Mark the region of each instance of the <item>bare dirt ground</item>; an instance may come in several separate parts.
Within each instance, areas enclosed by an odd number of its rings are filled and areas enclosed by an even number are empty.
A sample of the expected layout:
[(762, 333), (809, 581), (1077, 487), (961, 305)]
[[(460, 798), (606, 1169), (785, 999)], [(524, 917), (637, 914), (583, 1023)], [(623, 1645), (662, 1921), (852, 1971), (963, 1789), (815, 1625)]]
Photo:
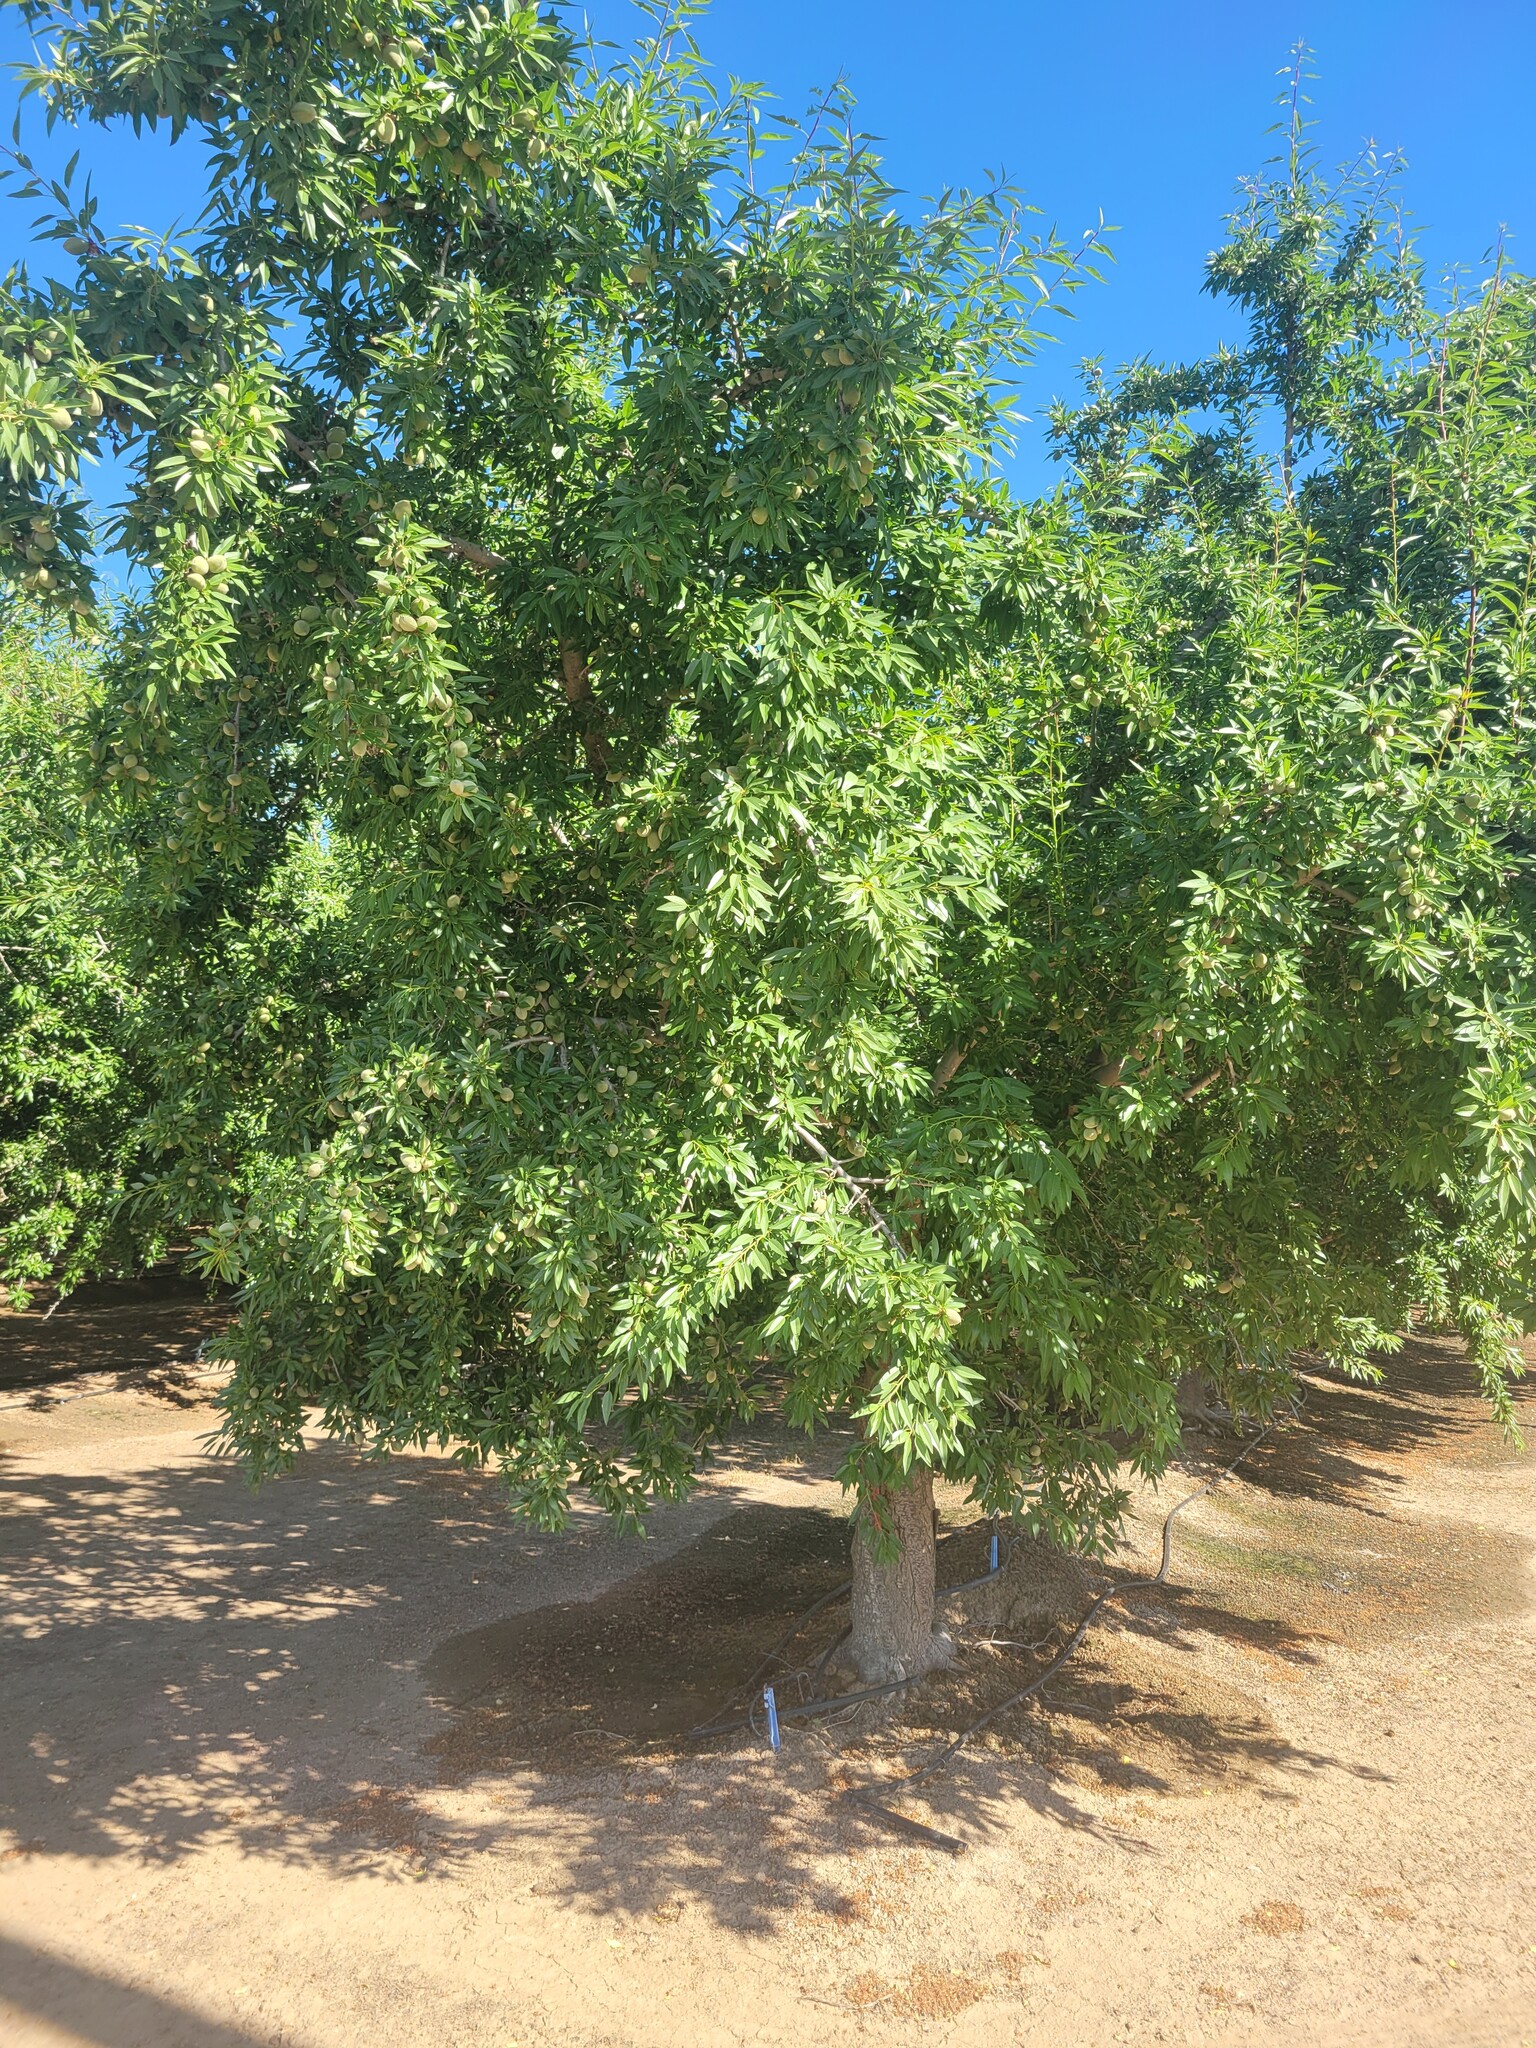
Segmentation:
[(82, 1286), (61, 1305), (47, 1289), (40, 1292), (26, 1314), (0, 1304), (0, 1397), (24, 1389), (53, 1387), (55, 1400), (114, 1389), (164, 1391), (198, 1376), (202, 1367), (201, 1349), (227, 1325), (231, 1312), (226, 1303), (166, 1267), (140, 1281), (114, 1280)]
[[(1502, 1444), (1453, 1346), (1414, 1342), (1381, 1392), (1316, 1380), (1305, 1414), (1178, 1523), (1170, 1587), (1107, 1615), (1044, 1699), (1007, 1716), (941, 1779), (892, 1803), (969, 1844), (959, 1859), (886, 1834), (837, 1796), (844, 1786), (897, 1776), (1035, 1667), (1022, 1651), (969, 1649), (884, 1728), (790, 1729), (779, 1761), (749, 1738), (685, 1739), (801, 1609), (842, 1575), (846, 1548), (834, 1456), (766, 1429), (740, 1444), (692, 1503), (657, 1516), (650, 1539), (617, 1540), (591, 1515), (552, 1539), (510, 1522), (491, 1483), (427, 1455), (377, 1467), (331, 1445), (258, 1494), (200, 1447), (215, 1417), (207, 1384), (140, 1366), (0, 1397), (0, 1819), (0, 2041), (140, 2048), (697, 2048), (921, 2041), (956, 2048), (1174, 2042), (1389, 2048), (1536, 2048), (1536, 1457)], [(1138, 1509), (1108, 1576), (1154, 1563), (1161, 1516), (1236, 1447), (1213, 1436)], [(980, 1568), (979, 1530), (944, 1552), (950, 1579)]]

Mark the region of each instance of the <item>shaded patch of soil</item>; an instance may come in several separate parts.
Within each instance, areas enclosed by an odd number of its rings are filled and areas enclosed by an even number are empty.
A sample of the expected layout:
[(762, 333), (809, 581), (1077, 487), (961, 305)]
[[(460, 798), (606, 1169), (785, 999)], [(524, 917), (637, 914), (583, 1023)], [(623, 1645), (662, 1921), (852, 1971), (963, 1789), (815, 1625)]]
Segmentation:
[(1133, 1793), (1279, 1792), (1287, 1778), (1331, 1766), (1332, 1760), (1297, 1747), (1245, 1690), (1161, 1654), (1134, 1636), (1111, 1630), (1052, 1681), (1028, 1722), (1020, 1712), (1011, 1737), (1061, 1781)]
[(229, 1325), (233, 1311), (228, 1299), (210, 1295), (205, 1284), (177, 1273), (157, 1271), (140, 1279), (98, 1283), (81, 1288), (56, 1306), (40, 1296), (26, 1311), (0, 1309), (0, 1392), (36, 1390), (36, 1408), (81, 1390), (73, 1382), (83, 1380), (92, 1391), (145, 1390), (169, 1394), (198, 1366), (199, 1348)]
[(345, 1800), (334, 1801), (320, 1808), (318, 1817), (343, 1837), (359, 1837), (380, 1849), (402, 1851), (412, 1856), (422, 1856), (435, 1831), (409, 1789), (377, 1785), (364, 1785)]
[[(1527, 1607), (1531, 1546), (1507, 1531), (1427, 1517), (1382, 1488), (1316, 1501), (1298, 1497), (1269, 1470), (1241, 1476), (1178, 1523), (1171, 1583), (1107, 1611), (1084, 1645), (1037, 1701), (1003, 1715), (984, 1740), (998, 1752), (1019, 1746), (1060, 1779), (1127, 1791), (1259, 1790), (1272, 1796), (1300, 1774), (1342, 1768), (1333, 1758), (1285, 1740), (1241, 1676), (1210, 1667), (1208, 1651), (1221, 1645), (1254, 1664), (1256, 1680), (1296, 1674), (1336, 1649), (1364, 1649), (1514, 1617)], [(964, 1725), (1029, 1677), (1028, 1660), (983, 1680), (970, 1659), (908, 1699), (900, 1717), (907, 1730), (939, 1733)], [(1198, 1469), (1141, 1501), (1136, 1519), (1141, 1549), (1155, 1553), (1163, 1516), (1200, 1476)], [(1355, 1775), (1385, 1777), (1396, 1767), (1389, 1747), (1379, 1766), (1349, 1766)], [(1314, 1449), (1303, 1439), (1288, 1446), (1293, 1456), (1310, 1464)], [(1435, 1360), (1438, 1399), (1446, 1401), (1446, 1361)], [(1219, 1470), (1232, 1453), (1224, 1446), (1209, 1461)], [(1483, 1411), (1481, 1441), (1498, 1440)]]
[(693, 1729), (749, 1678), (770, 1645), (808, 1605), (841, 1582), (848, 1570), (849, 1525), (845, 1517), (823, 1511), (763, 1505), (737, 1510), (664, 1562), (635, 1574), (594, 1600), (551, 1605), (451, 1638), (434, 1649), (421, 1672), (428, 1695), (459, 1712), (457, 1723), (427, 1744), (446, 1782), (518, 1760), (564, 1769), (601, 1766), (651, 1738), (674, 1738)]
[[(1310, 1753), (1286, 1738), (1245, 1689), (1203, 1669), (1185, 1653), (1171, 1655), (1156, 1638), (1143, 1638), (1109, 1610), (1103, 1624), (1039, 1694), (1007, 1710), (970, 1740), (950, 1775), (987, 1760), (1031, 1764), (1055, 1782), (1128, 1793), (1280, 1792), (1289, 1778), (1332, 1766), (1332, 1758)], [(963, 1645), (954, 1667), (924, 1680), (880, 1726), (851, 1726), (841, 1756), (853, 1769), (847, 1782), (870, 1782), (865, 1766), (897, 1777), (925, 1763), (939, 1745), (993, 1711), (1038, 1675), (1056, 1643), (1035, 1654), (990, 1651), (982, 1644)], [(941, 1780), (936, 1805), (945, 1804)]]
[[(1240, 1791), (1288, 1798), (1299, 1777), (1342, 1768), (1379, 1778), (1377, 1765), (1348, 1765), (1286, 1739), (1232, 1661), (1211, 1666), (1212, 1648), (1253, 1660), (1256, 1682), (1313, 1667), (1330, 1651), (1511, 1616), (1523, 1609), (1528, 1547), (1508, 1534), (1400, 1510), (1389, 1487), (1402, 1447), (1358, 1444), (1375, 1420), (1349, 1387), (1343, 1415), (1316, 1407), (1305, 1425), (1263, 1447), (1270, 1454), (1179, 1523), (1172, 1583), (1106, 1611), (1082, 1649), (1038, 1697), (1007, 1711), (970, 1745), (970, 1755), (1029, 1760), (1055, 1780), (1127, 1793)], [(456, 1716), (427, 1746), (445, 1783), (516, 1764), (597, 1776), (646, 1753), (675, 1752), (743, 1686), (789, 1623), (847, 1573), (848, 1522), (821, 1510), (756, 1506), (728, 1516), (692, 1545), (591, 1602), (557, 1604), (444, 1642), (423, 1667), (428, 1692)], [(1037, 1674), (1088, 1595), (1087, 1577), (1047, 1571), (1046, 1640), (987, 1641), (998, 1621), (973, 1594), (951, 1611), (962, 1627), (957, 1661), (896, 1698), (885, 1712), (830, 1716), (814, 1725), (851, 1767), (902, 1770), (1009, 1698)], [(846, 1615), (834, 1606), (807, 1631), (775, 1678), (782, 1705), (804, 1698), (816, 1660)], [(1154, 1548), (1163, 1513), (1235, 1448), (1225, 1443), (1138, 1505), (1136, 1548)], [(1446, 1360), (1414, 1354), (1452, 1439), (1462, 1418), (1442, 1412), (1464, 1362)], [(985, 1530), (979, 1524), (945, 1552), (952, 1582), (984, 1569)], [(1322, 1501), (1295, 1490), (1295, 1466), (1315, 1474), (1319, 1436), (1332, 1432)], [(1028, 1588), (1010, 1588), (1008, 1604), (1029, 1606)], [(1123, 1575), (1097, 1568), (1094, 1583)]]
[[(739, 1509), (664, 1562), (641, 1571), (592, 1601), (551, 1604), (439, 1643), (421, 1667), (427, 1696), (455, 1711), (455, 1721), (426, 1744), (444, 1783), (522, 1763), (560, 1771), (601, 1771), (655, 1745), (673, 1748), (724, 1709), (726, 1718), (740, 1711), (741, 1692), (774, 1644), (812, 1604), (847, 1578), (851, 1526), (846, 1516), (819, 1509), (764, 1506)], [(816, 1661), (835, 1635), (847, 1609), (836, 1606), (793, 1642), (773, 1678), (782, 1705), (808, 1698)], [(943, 1552), (946, 1576), (954, 1583), (985, 1571), (986, 1526), (979, 1522), (959, 1530)], [(914, 1692), (952, 1700), (957, 1688), (969, 1699), (965, 1678), (943, 1673)]]
[[(1516, 1463), (1530, 1454), (1508, 1441), (1492, 1423), (1478, 1378), (1457, 1339), (1416, 1333), (1395, 1353), (1379, 1357), (1379, 1382), (1355, 1381), (1329, 1369), (1308, 1367), (1304, 1375), (1306, 1398), (1302, 1413), (1255, 1452), (1243, 1468), (1245, 1476), (1274, 1494), (1380, 1514), (1412, 1474), (1452, 1465), (1481, 1468)], [(1224, 1431), (1200, 1438), (1217, 1463), (1235, 1447), (1236, 1439)]]
[[(758, 1506), (733, 1513), (690, 1546), (592, 1601), (555, 1604), (447, 1640), (422, 1666), (426, 1691), (455, 1717), (424, 1746), (444, 1784), (518, 1766), (599, 1775), (648, 1752), (687, 1750), (689, 1735), (745, 1684), (784, 1628), (846, 1573), (848, 1522), (819, 1510)], [(975, 1745), (975, 1753), (1029, 1758), (1063, 1778), (1136, 1790), (1186, 1790), (1312, 1766), (1238, 1690), (1121, 1627), (1111, 1613), (1105, 1628), (1039, 1700), (1006, 1713)], [(914, 1686), (883, 1719), (834, 1717), (818, 1724), (855, 1758), (873, 1761), (963, 1729), (1030, 1680), (1048, 1653), (973, 1642), (963, 1647), (955, 1665)], [(782, 1703), (801, 1698), (818, 1653), (836, 1632), (841, 1610), (833, 1609), (793, 1650), (805, 1663), (775, 1677)], [(956, 1575), (984, 1567), (984, 1532), (979, 1526), (947, 1551)], [(1265, 1638), (1291, 1647), (1288, 1630), (1275, 1623)]]
[[(159, 1442), (127, 1402), (118, 1446), (92, 1423), (119, 1405), (59, 1409), (30, 1434), (7, 1532), (6, 1607), (28, 1617), (20, 1655), (0, 1660), (16, 1805), (0, 1868), (6, 1927), (0, 2036), (154, 2040), (458, 2043), (461, 2048), (714, 2048), (723, 2039), (909, 2045), (915, 2036), (1076, 2048), (1147, 2039), (1491, 2044), (1524, 2038), (1536, 1991), (1528, 1895), (1529, 1815), (1518, 1796), (1535, 1674), (1529, 1624), (1457, 1625), (1490, 1609), (1459, 1575), (1485, 1561), (1504, 1577), (1524, 1550), (1477, 1551), (1442, 1516), (1536, 1540), (1528, 1476), (1485, 1460), (1489, 1426), (1462, 1427), (1470, 1376), (1437, 1375), (1444, 1392), (1395, 1419), (1372, 1393), (1341, 1388), (1336, 1438), (1308, 1416), (1175, 1525), (1172, 1586), (1103, 1617), (1067, 1668), (928, 1786), (890, 1783), (1041, 1662), (971, 1643), (958, 1670), (918, 1689), (888, 1726), (791, 1723), (782, 1757), (747, 1739), (700, 1750), (646, 1736), (664, 1645), (638, 1670), (590, 1671), (602, 1621), (667, 1622), (675, 1649), (705, 1652), (704, 1712), (747, 1675), (803, 1604), (846, 1571), (830, 1456), (793, 1481), (734, 1475), (671, 1539), (750, 1499), (776, 1510), (714, 1524), (717, 1539), (563, 1614), (575, 1661), (566, 1672), (525, 1639), (512, 1699), (465, 1689), (453, 1711), (424, 1715), (420, 1650), (525, 1606), (599, 1589), (637, 1558), (584, 1526), (553, 1542), (509, 1525), (496, 1481), (422, 1458), (380, 1469), (333, 1445), (253, 1501), (235, 1473), (189, 1456), (204, 1418), (167, 1411)], [(640, 1725), (591, 1766), (578, 1740), (560, 1768), (441, 1788), (416, 1745), (442, 1727), (468, 1770), (528, 1756), (540, 1713), (609, 1711), (616, 1688)], [(958, 1861), (891, 1837), (838, 1791), (884, 1778), (893, 1804), (981, 1852)], [(1155, 1562), (1160, 1518), (1186, 1489), (1174, 1476), (1155, 1493), (1134, 1484), (1133, 1541), (1090, 1581)], [(1371, 1599), (1404, 1598), (1402, 1626), (1322, 1582), (1367, 1549)], [(811, 1665), (847, 1613), (829, 1606), (790, 1654)], [(979, 1569), (979, 1532), (944, 1554), (947, 1580)], [(1190, 1485), (1236, 1452), (1231, 1438), (1189, 1457)], [(1321, 1551), (1306, 1523), (1311, 1473), (1330, 1517)], [(762, 1425), (761, 1467), (794, 1447)]]

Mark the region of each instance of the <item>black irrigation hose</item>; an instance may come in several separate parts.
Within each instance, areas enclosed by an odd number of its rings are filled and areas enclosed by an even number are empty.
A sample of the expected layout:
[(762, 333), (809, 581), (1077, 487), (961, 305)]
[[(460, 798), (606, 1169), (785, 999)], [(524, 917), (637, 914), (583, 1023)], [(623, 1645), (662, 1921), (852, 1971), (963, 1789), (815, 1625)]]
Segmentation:
[[(1061, 1651), (1030, 1682), (994, 1706), (949, 1742), (929, 1764), (897, 1781), (900, 1787), (918, 1786), (938, 1776), (971, 1739), (1003, 1714), (1040, 1691), (1074, 1654), (1100, 1611), (1110, 1603), (1165, 1585), (1170, 1570), (1173, 1522), (1186, 1508), (1215, 1491), (1236, 1469), (1286, 1418), (1276, 1415), (1223, 1470), (1178, 1502), (1163, 1521), (1160, 1565), (1155, 1574), (1116, 1585), (1095, 1597)], [(917, 1834), (954, 1854), (962, 1853), (966, 1844), (883, 1806), (871, 1787), (855, 1787), (840, 1795), (866, 1814), (904, 1833)], [(1300, 1412), (1304, 1397), (1291, 1410), (1291, 1419)]]
[(853, 1582), (850, 1577), (815, 1602), (799, 1616), (764, 1657), (741, 1689), (750, 1696), (781, 1660), (783, 1651), (817, 1615), (850, 1592)]
[[(850, 1578), (822, 1596), (800, 1615), (762, 1660), (742, 1689), (749, 1699), (781, 1660), (783, 1651), (819, 1613), (852, 1591), (853, 1582)], [(776, 1709), (780, 1721), (836, 1711), (845, 1706), (894, 1691), (916, 1682), (919, 1674), (865, 1690)], [(997, 1565), (980, 1576), (936, 1591), (936, 1603), (989, 1582), (1004, 1570), (1012, 1557), (1012, 1543)], [(701, 1724), (689, 1732), (697, 1738), (735, 1732), (753, 1725), (751, 1709), (729, 1720)], [(852, 1632), (851, 1624), (843, 1629), (823, 1653), (812, 1675), (813, 1686), (820, 1684), (830, 1659)], [(965, 1533), (971, 1524), (965, 1528), (948, 1531), (936, 1539), (935, 1550)]]
[(970, 1579), (936, 1591), (935, 1596), (936, 1603), (986, 1584), (1001, 1574), (1011, 1560), (1015, 1544), (1010, 1538), (1006, 1551), (1001, 1552), (998, 1564), (982, 1574)]
[[(791, 1705), (776, 1705), (779, 1722), (828, 1714), (872, 1698), (883, 1696), (916, 1682), (916, 1678), (903, 1678), (830, 1698), (816, 1698)], [(701, 1738), (739, 1732), (754, 1725), (755, 1705), (731, 1719), (704, 1724), (691, 1731), (692, 1737)]]

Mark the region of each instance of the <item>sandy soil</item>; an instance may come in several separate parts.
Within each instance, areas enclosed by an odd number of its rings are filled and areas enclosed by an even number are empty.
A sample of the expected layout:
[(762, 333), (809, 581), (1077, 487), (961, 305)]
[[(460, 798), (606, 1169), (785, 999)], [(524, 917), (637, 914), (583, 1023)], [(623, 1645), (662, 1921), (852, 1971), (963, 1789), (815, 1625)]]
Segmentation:
[[(1304, 1418), (1259, 1450), (1237, 1480), (1179, 1520), (1171, 1587), (1109, 1617), (1039, 1703), (1009, 1715), (941, 1780), (894, 1803), (969, 1845), (959, 1859), (883, 1833), (837, 1796), (843, 1786), (897, 1776), (1032, 1666), (1021, 1651), (971, 1649), (884, 1728), (791, 1729), (779, 1761), (748, 1737), (690, 1744), (682, 1735), (746, 1674), (791, 1614), (840, 1576), (845, 1531), (828, 1461), (767, 1430), (741, 1444), (689, 1506), (658, 1516), (649, 1540), (617, 1540), (591, 1517), (548, 1539), (509, 1522), (492, 1485), (428, 1456), (376, 1467), (330, 1445), (258, 1495), (200, 1448), (213, 1419), (206, 1385), (60, 1383), (0, 1403), (0, 1607), (7, 1633), (0, 1665), (0, 2039), (19, 2048), (86, 2041), (116, 2048), (695, 2048), (913, 2040), (961, 2048), (1179, 2042), (1393, 2048), (1536, 2048), (1536, 1459), (1499, 1441), (1452, 1346), (1413, 1344), (1383, 1393), (1317, 1381)], [(1119, 1568), (1152, 1560), (1161, 1516), (1190, 1482), (1177, 1474), (1137, 1507)], [(977, 1531), (945, 1554), (951, 1577), (975, 1568)], [(1188, 1461), (1197, 1477), (1232, 1453), (1213, 1438)]]

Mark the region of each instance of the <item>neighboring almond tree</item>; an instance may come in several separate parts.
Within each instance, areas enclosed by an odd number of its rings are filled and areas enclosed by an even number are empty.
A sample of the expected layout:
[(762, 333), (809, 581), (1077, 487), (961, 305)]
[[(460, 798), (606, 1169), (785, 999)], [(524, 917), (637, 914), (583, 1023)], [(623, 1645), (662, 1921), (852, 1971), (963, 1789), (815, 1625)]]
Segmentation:
[(134, 1158), (132, 1131), (147, 1102), (146, 1080), (134, 1057), (137, 997), (108, 939), (100, 869), (108, 835), (87, 830), (76, 756), (98, 692), (93, 663), (84, 650), (13, 599), (0, 623), (0, 1302), (24, 1308), (42, 1284), (68, 1291), (87, 1274), (133, 1270), (158, 1253), (154, 1232), (136, 1229), (121, 1207)]
[[(148, 810), (123, 816), (89, 808), (88, 734), (101, 711), (102, 678), (98, 650), (66, 635), (34, 603), (12, 604), (0, 622), (0, 1303), (25, 1308), (41, 1287), (62, 1299), (84, 1280), (138, 1273), (214, 1222), (232, 1163), (303, 1136), (283, 1123), (303, 1074), (311, 1090), (322, 1083), (351, 991), (339, 909), (349, 901), (347, 852), (296, 834), (262, 886), (250, 892), (237, 920), (211, 897), (177, 928), (175, 959), (196, 962), (194, 974), (158, 972), (166, 937), (157, 910), (146, 917), (112, 885), (142, 852)], [(196, 1160), (185, 1160), (171, 1192), (160, 1164), (189, 1126), (206, 1140), (209, 1038), (234, 1002), (267, 1024), (265, 1059), (227, 1048), (217, 1063), (220, 1142), (215, 1171), (200, 1176)], [(230, 1080), (241, 1087), (238, 1106), (223, 1095)]]
[[(676, 20), (628, 59), (600, 65), (531, 9), (253, 13), (131, 3), (48, 20), (58, 53), (36, 82), (61, 114), (186, 128), (212, 144), (211, 212), (195, 246), (154, 249), (104, 235), (94, 203), (29, 182), (80, 274), (69, 289), (10, 280), (0, 319), (11, 399), (1, 512), (18, 576), (44, 599), (91, 610), (89, 538), (69, 481), (81, 451), (124, 447), (135, 481), (120, 535), (144, 588), (111, 624), (91, 777), (129, 876), (114, 916), (141, 963), (163, 1082), (145, 1122), (140, 1214), (197, 1223), (206, 1268), (243, 1287), (227, 1435), (261, 1473), (293, 1457), (311, 1418), (380, 1449), (435, 1441), (504, 1472), (520, 1509), (555, 1524), (576, 1485), (621, 1518), (685, 1492), (721, 1436), (767, 1400), (807, 1428), (842, 1419), (857, 1516), (852, 1664), (872, 1681), (914, 1674), (946, 1651), (934, 1593), (933, 1478), (1081, 1545), (1114, 1527), (1122, 1457), (1154, 1474), (1178, 1445), (1178, 1380), (1200, 1371), (1236, 1409), (1266, 1413), (1307, 1350), (1362, 1372), (1417, 1300), (1460, 1322), (1501, 1401), (1528, 1290), (1529, 1156), (1522, 603), (1510, 566), (1526, 542), (1528, 295), (1507, 282), (1438, 329), (1428, 366), (1393, 353), (1418, 312), (1411, 271), (1296, 159), (1238, 227), (1256, 346), (1220, 370), (1232, 426), (1213, 440), (1185, 423), (1217, 375), (1107, 389), (1061, 431), (1082, 481), (1040, 507), (1009, 500), (1005, 379), (1094, 254), (1033, 235), (1009, 193), (952, 196), (921, 218), (893, 196), (836, 94), (787, 142), (746, 93), (711, 99)], [(320, 959), (267, 1001), (262, 940), (305, 867)], [(1283, 360), (1291, 412), (1273, 475), (1258, 432)]]

